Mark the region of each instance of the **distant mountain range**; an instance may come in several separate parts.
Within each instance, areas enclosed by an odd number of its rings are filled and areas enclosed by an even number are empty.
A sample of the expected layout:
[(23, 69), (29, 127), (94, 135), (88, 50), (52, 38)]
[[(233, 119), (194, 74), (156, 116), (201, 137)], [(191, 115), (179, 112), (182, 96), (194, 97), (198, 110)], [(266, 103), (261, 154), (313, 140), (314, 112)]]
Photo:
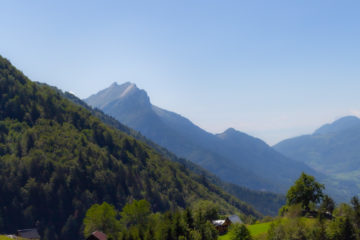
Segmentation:
[(321, 127), (312, 134), (310, 135), (305, 135), (285, 140), (275, 145), (274, 149), (291, 158), (305, 163), (320, 172), (324, 174), (333, 176), (335, 179), (353, 182), (355, 184), (360, 184), (360, 119), (354, 116), (346, 116), (330, 124), (327, 124)]
[(150, 100), (146, 92), (138, 88), (135, 84), (128, 82), (120, 85), (116, 83), (84, 100), (90, 105), (101, 110), (134, 129), (150, 139), (181, 157), (188, 159), (210, 171), (224, 180), (254, 189), (284, 193), (302, 171), (315, 175), (318, 174), (302, 162), (292, 160), (277, 152), (261, 140), (231, 128), (220, 134), (212, 134), (200, 128), (187, 119), (178, 114), (160, 108), (151, 104)]

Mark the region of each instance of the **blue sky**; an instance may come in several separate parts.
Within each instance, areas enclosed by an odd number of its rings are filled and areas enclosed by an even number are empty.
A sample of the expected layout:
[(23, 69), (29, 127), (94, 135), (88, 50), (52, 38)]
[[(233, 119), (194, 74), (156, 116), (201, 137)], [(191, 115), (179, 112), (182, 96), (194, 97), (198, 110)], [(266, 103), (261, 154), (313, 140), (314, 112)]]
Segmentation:
[(115, 81), (119, 83), (130, 81), (148, 92), (153, 104), (181, 114), (208, 131), (216, 133), (232, 127), (263, 139), (270, 144), (289, 137), (312, 132), (317, 127), (345, 115), (360, 113), (360, 26), (360, 1), (306, 1), (302, 0), (272, 1), (213, 1), (209, 0), (123, 1), (29, 1), (5, 0), (1, 2), (0, 27), (0, 54), (7, 58), (33, 80), (51, 84), (84, 98), (108, 86)]

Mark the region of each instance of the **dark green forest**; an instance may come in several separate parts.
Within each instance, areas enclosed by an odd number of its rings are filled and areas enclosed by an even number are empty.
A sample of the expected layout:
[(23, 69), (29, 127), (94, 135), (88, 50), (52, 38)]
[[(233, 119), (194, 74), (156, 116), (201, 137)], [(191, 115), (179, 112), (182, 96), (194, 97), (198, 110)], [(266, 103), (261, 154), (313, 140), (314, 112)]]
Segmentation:
[(134, 199), (147, 199), (153, 212), (181, 209), (200, 199), (206, 199), (218, 204), (220, 213), (237, 213), (244, 217), (249, 216), (256, 218), (261, 215), (251, 207), (225, 192), (202, 177), (195, 174), (182, 164), (171, 161), (146, 144), (123, 132), (105, 124), (90, 111), (64, 98), (62, 94), (47, 86), (33, 83), (5, 59), (0, 56), (0, 232), (12, 233), (21, 228), (37, 227), (43, 239), (78, 239), (81, 235), (82, 220), (86, 211), (91, 205), (105, 201), (120, 209), (128, 202)]

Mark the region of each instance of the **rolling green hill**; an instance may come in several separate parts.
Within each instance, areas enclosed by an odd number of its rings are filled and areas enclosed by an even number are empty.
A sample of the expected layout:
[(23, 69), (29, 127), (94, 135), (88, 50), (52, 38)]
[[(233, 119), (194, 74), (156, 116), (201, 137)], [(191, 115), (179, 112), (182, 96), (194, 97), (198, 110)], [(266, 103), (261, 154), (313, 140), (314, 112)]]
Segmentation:
[(94, 203), (109, 202), (120, 210), (129, 200), (145, 198), (150, 202), (153, 211), (163, 211), (176, 208), (183, 208), (200, 199), (207, 199), (217, 203), (223, 213), (238, 213), (242, 215), (251, 215), (258, 217), (259, 213), (249, 206), (188, 169), (182, 164), (170, 161), (169, 158), (145, 143), (138, 140), (126, 133), (105, 124), (90, 111), (64, 98), (62, 94), (47, 86), (34, 83), (29, 80), (5, 59), (0, 56), (0, 197), (0, 232), (13, 232), (18, 228), (37, 227), (44, 239), (77, 239), (85, 211)]

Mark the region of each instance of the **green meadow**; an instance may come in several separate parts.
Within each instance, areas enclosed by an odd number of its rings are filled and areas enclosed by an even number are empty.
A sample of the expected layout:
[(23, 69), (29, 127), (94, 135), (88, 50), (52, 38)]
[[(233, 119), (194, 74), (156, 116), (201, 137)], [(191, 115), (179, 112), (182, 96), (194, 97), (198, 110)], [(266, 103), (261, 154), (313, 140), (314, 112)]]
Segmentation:
[[(271, 222), (267, 222), (265, 223), (261, 223), (257, 224), (249, 225), (246, 226), (250, 232), (252, 237), (256, 237), (260, 235), (266, 234), (271, 224)], [(217, 239), (222, 240), (226, 240), (230, 239), (230, 234), (228, 233), (226, 234), (218, 237), (220, 238)]]
[(0, 235), (0, 240), (9, 240), (12, 239), (4, 235)]

